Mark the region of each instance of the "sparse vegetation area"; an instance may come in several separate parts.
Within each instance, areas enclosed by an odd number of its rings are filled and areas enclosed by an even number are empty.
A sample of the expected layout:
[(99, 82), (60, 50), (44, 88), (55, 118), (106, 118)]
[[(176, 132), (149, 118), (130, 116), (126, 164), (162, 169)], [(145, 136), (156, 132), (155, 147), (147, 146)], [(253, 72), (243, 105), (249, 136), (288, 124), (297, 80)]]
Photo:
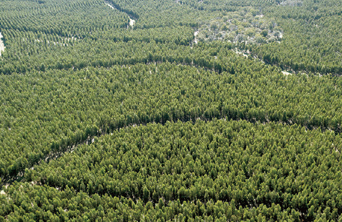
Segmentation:
[(277, 24), (274, 19), (267, 18), (258, 10), (253, 8), (247, 7), (242, 10), (234, 12), (227, 12), (224, 16), (213, 19), (207, 23), (205, 22), (199, 24), (198, 34), (197, 39), (200, 41), (208, 41), (221, 40), (230, 42), (234, 43), (257, 44), (269, 43), (275, 41), (279, 42), (283, 36), (283, 31)]
[(301, 0), (285, 0), (281, 2), (280, 1), (280, 5), (285, 6), (301, 6), (303, 5), (303, 1)]

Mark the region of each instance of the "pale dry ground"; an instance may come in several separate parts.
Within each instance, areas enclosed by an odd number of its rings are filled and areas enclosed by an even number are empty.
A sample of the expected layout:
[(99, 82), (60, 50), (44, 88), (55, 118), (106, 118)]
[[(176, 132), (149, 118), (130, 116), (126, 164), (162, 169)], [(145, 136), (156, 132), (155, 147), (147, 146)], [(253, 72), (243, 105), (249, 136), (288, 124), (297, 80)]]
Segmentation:
[(2, 40), (3, 37), (0, 31), (0, 57), (1, 55), (1, 51), (2, 53), (5, 49), (5, 48), (4, 44)]
[[(51, 44), (63, 46), (68, 46), (68, 44), (66, 43), (61, 43), (47, 40), (46, 42), (49, 44), (51, 43)], [(65, 42), (76, 41), (77, 41), (77, 38), (76, 37), (72, 37), (70, 38), (64, 38)], [(45, 41), (40, 39), (36, 39), (33, 41), (40, 43), (40, 42), (44, 42)]]
[(293, 75), (291, 73), (284, 71), (281, 72), (285, 75)]
[[(0, 193), (0, 195), (6, 195), (5, 191), (3, 190), (1, 190)], [(8, 184), (7, 183), (4, 187), (6, 190), (9, 185), (10, 184)]]
[(247, 54), (251, 54), (249, 52), (249, 50), (246, 55), (243, 51), (239, 51), (236, 47), (235, 52), (236, 54), (241, 55), (242, 55), (246, 58), (248, 58), (248, 55)]
[(195, 40), (194, 38), (194, 43), (197, 44), (198, 43), (197, 36), (199, 33), (199, 31), (196, 31), (194, 34)]
[(130, 18), (130, 23), (129, 21), (130, 26), (132, 26), (133, 27), (135, 23), (135, 20), (134, 20)]
[(108, 3), (106, 3), (106, 5), (113, 9), (115, 9), (113, 6)]

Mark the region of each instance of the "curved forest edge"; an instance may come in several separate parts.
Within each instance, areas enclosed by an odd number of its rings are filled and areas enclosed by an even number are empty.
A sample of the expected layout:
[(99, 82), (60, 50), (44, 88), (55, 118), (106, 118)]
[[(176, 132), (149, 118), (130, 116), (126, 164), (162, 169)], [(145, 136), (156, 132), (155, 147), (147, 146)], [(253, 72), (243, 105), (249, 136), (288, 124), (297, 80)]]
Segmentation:
[[(171, 219), (182, 213), (181, 217), (191, 218), (199, 214), (212, 220), (219, 218), (248, 219), (263, 214), (265, 220), (311, 220), (319, 215), (336, 220), (341, 213), (341, 195), (337, 193), (342, 184), (338, 179), (340, 172), (340, 152), (337, 148), (341, 142), (341, 137), (330, 132), (323, 133), (318, 130), (307, 131), (301, 126), (285, 126), (278, 123), (254, 124), (243, 121), (214, 120), (209, 122), (199, 120), (194, 123), (190, 122), (169, 122), (164, 125), (150, 123), (144, 126), (126, 128), (98, 138), (90, 145), (83, 145), (77, 150), (49, 163), (44, 163), (25, 175), (27, 182), (14, 184), (5, 189), (5, 194), (0, 197), (23, 209), (22, 214), (29, 214), (37, 205), (39, 211), (51, 211), (58, 215), (77, 217), (72, 212), (76, 209), (82, 213), (88, 209), (103, 209), (105, 217), (114, 217), (108, 214), (112, 209), (128, 221), (131, 210), (140, 212), (130, 216), (138, 220), (142, 217), (163, 218)], [(155, 214), (155, 210), (177, 208), (166, 215)], [(76, 198), (84, 199), (81, 203), (64, 200)], [(189, 204), (202, 206), (197, 208), (188, 211)], [(75, 179), (75, 172), (83, 173), (81, 178)], [(304, 180), (314, 188), (308, 190), (304, 184)], [(219, 206), (224, 206), (227, 211), (217, 212)], [(12, 210), (4, 208), (3, 212), (6, 216)], [(44, 196), (54, 195), (53, 199), (44, 200)], [(87, 215), (91, 218), (102, 215), (93, 213)], [(27, 198), (22, 198), (22, 193), (30, 194)], [(32, 209), (25, 204), (32, 203)], [(310, 200), (311, 204), (306, 203), (306, 199)]]
[[(207, 57), (205, 58), (210, 60), (205, 62), (202, 57), (196, 58), (186, 56), (182, 57), (174, 57), (166, 55), (154, 54), (150, 54), (144, 57), (136, 58), (121, 58), (116, 60), (104, 61), (99, 60), (86, 62), (74, 63), (73, 64), (67, 63), (65, 65), (58, 63), (54, 66), (47, 67), (44, 65), (35, 68), (36, 71), (40, 71), (51, 70), (55, 69), (58, 70), (80, 70), (89, 67), (99, 68), (101, 67), (110, 68), (117, 65), (126, 66), (141, 64), (162, 63), (167, 62), (178, 65), (183, 65), (190, 66), (212, 70), (219, 73), (224, 72), (222, 71), (233, 72), (223, 63), (215, 61), (217, 58), (217, 56)], [(281, 71), (288, 72), (295, 74), (303, 74), (312, 73), (316, 75), (321, 75), (320, 73), (314, 72), (318, 69), (312, 67), (299, 69), (298, 68), (294, 69), (294, 67), (272, 62), (267, 55), (259, 58), (259, 55), (248, 50), (251, 48), (245, 47), (240, 45), (235, 47), (229, 44), (221, 46), (224, 48), (229, 49), (244, 59), (248, 59), (262, 62), (262, 63), (280, 68)], [(336, 70), (336, 72), (329, 72), (325, 74), (331, 74), (339, 76), (341, 75), (340, 68), (334, 68), (331, 70)], [(2, 72), (4, 72), (8, 75), (15, 73), (17, 74), (16, 70), (9, 72), (5, 70)], [(214, 51), (219, 51), (215, 49)]]
[(338, 0), (155, 0), (6, 0), (0, 2), (0, 30), (4, 40), (0, 44), (0, 221), (177, 221), (320, 221), (342, 221), (342, 160), (342, 106), (342, 31), (342, 2)]
[[(265, 63), (278, 66), (283, 70), (297, 73), (301, 71), (324, 74), (332, 73), (338, 75), (342, 74), (342, 65), (335, 62), (335, 61), (330, 64), (325, 64), (325, 62), (321, 62), (313, 64), (312, 62), (306, 63), (297, 59), (290, 60), (292, 59), (284, 58), (287, 56), (281, 54), (277, 55), (279, 48), (278, 44), (273, 44), (273, 43), (268, 46), (257, 46), (240, 44), (231, 46), (231, 48), (237, 48), (245, 52), (249, 52), (250, 56), (263, 60)], [(67, 69), (73, 67), (77, 69), (89, 66), (99, 66), (99, 63), (108, 63), (108, 61), (87, 61), (78, 63), (74, 61), (68, 61), (63, 58), (63, 62), (67, 64), (44, 64), (45, 62), (39, 65), (35, 64), (35, 67), (31, 67), (31, 70), (36, 69), (36, 70), (57, 69)], [(26, 73), (18, 67), (15, 67), (11, 64), (6, 64), (9, 62), (5, 62), (0, 67), (0, 72), (4, 74), (19, 73)], [(195, 38), (192, 33), (185, 41), (179, 42), (176, 44), (183, 45), (191, 45)], [(187, 25), (194, 28), (198, 27), (198, 22), (190, 22), (187, 24), (183, 22), (180, 24), (174, 23), (173, 26), (181, 25), (179, 26)], [(140, 39), (127, 37), (121, 39), (114, 37), (114, 42), (118, 42), (122, 41), (125, 42), (130, 41), (133, 39), (138, 40)], [(80, 38), (86, 37), (94, 40), (99, 40), (88, 33), (87, 33), (77, 37)], [(110, 61), (111, 64), (105, 65), (103, 66), (109, 67), (115, 64), (124, 64), (125, 62)], [(124, 24), (118, 24), (117, 27), (121, 27), (122, 31), (127, 25), (127, 21), (122, 21)], [(50, 33), (55, 34), (57, 33), (62, 36), (70, 36), (58, 30), (56, 33)], [(144, 38), (143, 41), (148, 42), (157, 39), (149, 38)], [(337, 12), (336, 12), (330, 16), (336, 16), (341, 15)], [(144, 26), (138, 28), (142, 30), (149, 28)], [(320, 40), (316, 42), (310, 44), (322, 44)], [(116, 9), (124, 13), (128, 13), (119, 8)], [(12, 36), (7, 37), (6, 33), (6, 40), (12, 38)], [(111, 4), (119, 5), (118, 4), (107, 1)], [(38, 30), (32, 29), (32, 31), (36, 32)], [(21, 28), (17, 30), (23, 31)], [(267, 52), (272, 50), (272, 53)], [(305, 51), (300, 54), (306, 53)], [(137, 29), (137, 26), (133, 27)], [(158, 27), (157, 25), (152, 27)], [(10, 29), (6, 29), (8, 32)], [(279, 45), (283, 45), (283, 41), (282, 43)], [(144, 61), (144, 58), (140, 59)], [(128, 63), (132, 63), (129, 60)], [(297, 23), (302, 24), (297, 21)], [(9, 53), (11, 53), (9, 49)]]
[(118, 4), (113, 0), (105, 0), (104, 2), (111, 5), (116, 9), (127, 14), (128, 15), (130, 19), (134, 20), (138, 20), (139, 19), (139, 15), (128, 9), (124, 9)]
[[(9, 177), (2, 177), (0, 189), (4, 186), (10, 185), (23, 179), (30, 168), (33, 169), (38, 163), (38, 165), (42, 163), (42, 161), (48, 163), (52, 160), (55, 160), (63, 155), (68, 152), (73, 152), (80, 145), (86, 144), (87, 145), (93, 143), (95, 139), (113, 132), (113, 131), (123, 129), (129, 127), (136, 127), (143, 126), (150, 123), (157, 123), (153, 121), (154, 122), (136, 123), (130, 123), (130, 125), (124, 125), (116, 128), (112, 128), (112, 125), (95, 127), (85, 131), (91, 132), (85, 140), (80, 141), (75, 144), (72, 144), (65, 147), (57, 145), (59, 144), (57, 143), (70, 144), (71, 139), (58, 142), (54, 142), (50, 148), (53, 151), (49, 153), (45, 156), (38, 160), (38, 162), (31, 163), (23, 170), (17, 173), (17, 175), (12, 175)], [(181, 120), (184, 122), (192, 121), (193, 125), (198, 120), (208, 121), (212, 121), (212, 119), (207, 119), (203, 117), (197, 117), (196, 119), (188, 120), (183, 120), (180, 119), (172, 120), (176, 122)], [(226, 120), (226, 115), (221, 117), (215, 117), (215, 119), (222, 119)], [(163, 125), (170, 121), (169, 120), (158, 122)], [(247, 120), (243, 118), (239, 119), (228, 119), (228, 121), (233, 120)], [(103, 132), (101, 127), (103, 127), (107, 130)], [(312, 128), (311, 130), (316, 130)], [(265, 123), (267, 122), (262, 122)]]
[[(103, 118), (98, 122), (80, 131), (70, 139), (70, 137), (55, 141), (50, 142), (50, 147), (46, 147), (43, 152), (43, 156), (36, 154), (38, 156), (30, 157), (31, 161), (23, 165), (22, 158), (12, 164), (12, 169), (6, 175), (1, 175), (2, 181), (2, 186), (9, 183), (11, 184), (24, 176), (25, 170), (43, 162), (47, 162), (58, 157), (62, 156), (65, 152), (69, 152), (73, 150), (78, 146), (82, 144), (89, 143), (96, 137), (131, 126), (136, 126), (145, 125), (149, 123), (159, 123), (164, 124), (170, 121), (175, 122), (180, 121), (185, 122), (192, 121), (194, 124), (197, 120), (210, 121), (214, 119), (239, 120), (245, 120), (254, 123), (260, 123), (279, 122), (286, 125), (300, 125), (309, 130), (319, 129), (324, 130), (333, 131), (338, 135), (341, 131), (340, 123), (336, 118), (335, 120), (313, 116), (313, 118), (307, 119), (298, 118), (291, 113), (289, 117), (284, 111), (284, 114), (272, 113), (271, 110), (262, 110), (248, 109), (241, 112), (238, 108), (225, 104), (222, 100), (219, 103), (206, 109), (201, 112), (195, 109), (189, 110), (183, 114), (176, 116), (171, 110), (175, 108), (171, 106), (157, 113), (152, 112), (141, 115), (135, 112), (130, 112), (117, 119), (112, 119), (111, 117)], [(232, 68), (225, 67), (217, 66), (220, 71), (210, 70), (214, 67), (210, 65), (210, 68), (202, 68), (204, 71), (209, 72), (217, 73), (217, 75), (237, 75), (236, 71)], [(165, 65), (180, 66), (166, 62)], [(198, 71), (198, 67), (190, 66), (194, 68)], [(88, 68), (83, 70), (88, 72)], [(140, 66), (145, 64), (136, 64)], [(155, 64), (156, 69), (159, 66)], [(129, 69), (132, 67), (128, 67), (124, 69)], [(295, 78), (301, 78), (299, 76)], [(18, 168), (15, 166), (21, 166)]]
[[(186, 65), (207, 68), (218, 72), (227, 71), (231, 71), (221, 62), (215, 61), (218, 56), (212, 56), (203, 58), (203, 54), (196, 58), (192, 55), (183, 55), (175, 57), (166, 54), (156, 53), (149, 53), (143, 57), (136, 57), (132, 58), (126, 57), (116, 59), (104, 60), (104, 61), (92, 59), (88, 61), (82, 61), (78, 62), (72, 61), (65, 62), (65, 64), (59, 62), (54, 65), (47, 65), (35, 66), (32, 70), (28, 70), (23, 72), (20, 70), (14, 70), (13, 67), (9, 68), (5, 66), (0, 68), (0, 72), (7, 75), (10, 75), (14, 73), (24, 74), (34, 70), (39, 71), (54, 70), (52, 69), (61, 70), (79, 70), (88, 67), (104, 67), (109, 68), (118, 65), (133, 65), (143, 63), (147, 64), (168, 62), (182, 65)], [(278, 67), (283, 71), (284, 71), (296, 74), (311, 73), (318, 75), (325, 74), (329, 75), (330, 74), (340, 76), (342, 72), (342, 66), (333, 67), (329, 68), (322, 66), (305, 66), (293, 63), (290, 64), (286, 63), (281, 63), (275, 58), (267, 54), (260, 54), (252, 45), (224, 43), (215, 42), (207, 49), (211, 50), (214, 55), (218, 54), (221, 50), (230, 50), (236, 53), (237, 55), (247, 59), (260, 61), (266, 64)], [(114, 42), (128, 42), (133, 40), (129, 37), (123, 37), (123, 39), (114, 38)], [(181, 47), (196, 40), (196, 35), (192, 38), (183, 43), (179, 43)], [(191, 47), (191, 50), (200, 51), (205, 43), (201, 43), (201, 45)], [(207, 62), (203, 62), (204, 58), (209, 60)], [(151, 40), (146, 40), (147, 44)], [(184, 52), (179, 53), (184, 54)]]

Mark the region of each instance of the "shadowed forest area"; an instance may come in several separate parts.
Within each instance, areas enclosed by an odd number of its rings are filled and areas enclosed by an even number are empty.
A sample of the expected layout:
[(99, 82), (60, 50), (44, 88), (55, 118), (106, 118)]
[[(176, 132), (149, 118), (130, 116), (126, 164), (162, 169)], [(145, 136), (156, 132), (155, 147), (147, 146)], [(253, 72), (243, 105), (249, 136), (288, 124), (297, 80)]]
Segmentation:
[(337, 0), (74, 0), (3, 0), (0, 4), (0, 221), (285, 221), (340, 221), (342, 212), (341, 134), (342, 114), (342, 37), (341, 31), (342, 1)]

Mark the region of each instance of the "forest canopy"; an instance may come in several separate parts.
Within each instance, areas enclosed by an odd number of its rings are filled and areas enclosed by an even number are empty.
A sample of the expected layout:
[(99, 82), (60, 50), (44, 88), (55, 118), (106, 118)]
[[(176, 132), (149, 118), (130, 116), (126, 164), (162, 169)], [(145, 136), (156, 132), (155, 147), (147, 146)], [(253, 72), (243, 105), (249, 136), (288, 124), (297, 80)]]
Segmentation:
[(338, 0), (158, 0), (5, 0), (0, 2), (0, 30), (2, 37), (0, 63), (0, 221), (240, 221), (340, 221), (342, 212), (341, 181), (341, 134), (342, 54), (341, 22), (342, 2)]

